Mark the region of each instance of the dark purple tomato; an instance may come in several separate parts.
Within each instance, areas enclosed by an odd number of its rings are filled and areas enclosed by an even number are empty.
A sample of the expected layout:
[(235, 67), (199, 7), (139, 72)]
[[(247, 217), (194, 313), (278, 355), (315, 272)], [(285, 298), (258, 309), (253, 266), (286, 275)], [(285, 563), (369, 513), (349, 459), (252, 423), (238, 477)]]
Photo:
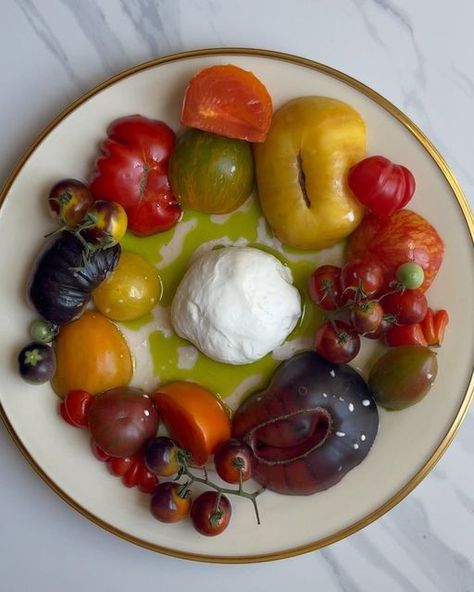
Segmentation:
[(150, 440), (146, 446), (144, 456), (146, 465), (149, 470), (156, 475), (169, 477), (175, 474), (179, 471), (180, 465), (178, 459), (178, 455), (179, 449), (173, 440), (167, 437), (157, 437)]
[(224, 495), (220, 495), (215, 491), (206, 491), (193, 501), (190, 515), (194, 528), (201, 534), (207, 536), (215, 536), (223, 532), (228, 525), (232, 514), (232, 508), (229, 499)]
[(158, 485), (154, 491), (150, 504), (150, 510), (154, 518), (162, 522), (171, 523), (181, 521), (189, 512), (191, 505), (191, 501), (189, 496), (189, 492), (183, 485), (173, 481), (167, 481)]
[(21, 350), (18, 356), (18, 364), (20, 376), (27, 382), (33, 384), (39, 384), (44, 383), (50, 380), (54, 374), (56, 369), (56, 362), (54, 350), (48, 345), (38, 342), (32, 342)]
[(111, 456), (123, 458), (132, 456), (137, 453), (146, 442), (156, 434), (159, 419), (156, 408), (152, 400), (140, 389), (129, 387), (119, 387), (107, 391), (95, 397), (89, 409), (89, 427), (93, 441), (106, 453)]
[(238, 439), (234, 438), (221, 444), (214, 454), (214, 462), (217, 473), (223, 480), (229, 483), (237, 483), (246, 481), (251, 477), (252, 469), (252, 451), (245, 443)]

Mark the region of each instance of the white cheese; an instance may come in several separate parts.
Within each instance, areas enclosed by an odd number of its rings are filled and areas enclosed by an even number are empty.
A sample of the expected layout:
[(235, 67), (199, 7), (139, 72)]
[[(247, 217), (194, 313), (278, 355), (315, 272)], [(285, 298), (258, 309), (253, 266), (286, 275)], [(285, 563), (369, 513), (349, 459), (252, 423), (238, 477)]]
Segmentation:
[(237, 365), (254, 362), (281, 345), (294, 328), (301, 314), (301, 301), (299, 292), (292, 284), (292, 272), (274, 256), (255, 248), (247, 247), (227, 247), (209, 251), (194, 261), (183, 277), (174, 297), (171, 309), (172, 324), (177, 334), (188, 340), (203, 353), (214, 360)]

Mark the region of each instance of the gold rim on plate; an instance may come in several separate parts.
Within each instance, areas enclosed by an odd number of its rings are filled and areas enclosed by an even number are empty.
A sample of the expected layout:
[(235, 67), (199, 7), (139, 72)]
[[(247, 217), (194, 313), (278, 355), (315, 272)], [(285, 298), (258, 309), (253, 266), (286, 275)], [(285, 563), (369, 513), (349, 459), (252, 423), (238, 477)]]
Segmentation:
[[(50, 123), (26, 150), (17, 163), (7, 180), (0, 194), (0, 208), (3, 203), (12, 185), (28, 159), (50, 132), (70, 114), (93, 96), (112, 85), (134, 74), (163, 64), (195, 57), (207, 57), (215, 55), (239, 55), (270, 58), (306, 67), (328, 75), (350, 86), (371, 99), (388, 112), (410, 131), (438, 166), (450, 187), (461, 210), (474, 246), (474, 215), (460, 186), (449, 166), (425, 134), (400, 110), (378, 93), (352, 77), (326, 65), (298, 56), (269, 50), (248, 48), (210, 48), (183, 52), (148, 61), (123, 71), (91, 89), (72, 103), (55, 118)], [(39, 466), (23, 444), (6, 414), (0, 401), (0, 415), (14, 442), (36, 473), (67, 503), (96, 525), (128, 541), (148, 549), (167, 555), (195, 561), (218, 563), (244, 563), (261, 562), (292, 557), (333, 544), (367, 526), (391, 509), (407, 496), (430, 472), (449, 446), (465, 417), (474, 395), (474, 368), (466, 388), (466, 392), (454, 421), (429, 459), (413, 478), (402, 488), (380, 507), (355, 523), (331, 535), (302, 546), (271, 553), (246, 556), (235, 556), (203, 555), (185, 552), (150, 543), (121, 530), (107, 523), (84, 508), (62, 490)]]

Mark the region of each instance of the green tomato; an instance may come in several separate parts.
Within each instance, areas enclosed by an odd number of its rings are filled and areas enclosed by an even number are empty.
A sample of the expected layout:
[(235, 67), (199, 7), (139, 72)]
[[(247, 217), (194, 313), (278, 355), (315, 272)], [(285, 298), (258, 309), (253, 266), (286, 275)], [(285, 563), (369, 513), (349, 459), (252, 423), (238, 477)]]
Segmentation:
[(398, 282), (408, 289), (417, 289), (423, 284), (424, 280), (424, 273), (423, 269), (419, 264), (412, 262), (408, 262), (401, 265), (397, 268), (396, 274), (396, 278)]
[(42, 343), (51, 343), (54, 339), (57, 333), (57, 326), (50, 322), (45, 320), (35, 320), (32, 324), (30, 328), (30, 334), (33, 340)]
[(183, 207), (212, 214), (224, 214), (234, 211), (244, 203), (251, 194), (254, 184), (254, 169), (251, 145), (247, 142), (189, 128), (178, 140), (169, 162), (169, 179), (174, 194)]

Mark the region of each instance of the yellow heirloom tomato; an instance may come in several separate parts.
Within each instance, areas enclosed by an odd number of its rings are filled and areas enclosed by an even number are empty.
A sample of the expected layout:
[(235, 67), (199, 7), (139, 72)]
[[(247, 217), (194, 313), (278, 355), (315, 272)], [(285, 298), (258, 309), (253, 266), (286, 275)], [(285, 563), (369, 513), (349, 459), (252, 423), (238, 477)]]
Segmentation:
[(308, 96), (291, 100), (275, 112), (269, 132), (265, 141), (254, 146), (258, 194), (264, 214), (275, 234), (285, 245), (301, 249), (320, 249), (328, 247), (349, 235), (360, 224), (364, 212), (363, 207), (354, 197), (347, 184), (348, 169), (366, 156), (366, 128), (362, 117), (350, 105), (335, 99), (317, 96)]
[(118, 264), (114, 271), (93, 291), (93, 298), (95, 305), (102, 314), (115, 321), (129, 321), (137, 319), (150, 312), (154, 305), (159, 301), (161, 294), (161, 282), (155, 267), (139, 255), (123, 250)]

